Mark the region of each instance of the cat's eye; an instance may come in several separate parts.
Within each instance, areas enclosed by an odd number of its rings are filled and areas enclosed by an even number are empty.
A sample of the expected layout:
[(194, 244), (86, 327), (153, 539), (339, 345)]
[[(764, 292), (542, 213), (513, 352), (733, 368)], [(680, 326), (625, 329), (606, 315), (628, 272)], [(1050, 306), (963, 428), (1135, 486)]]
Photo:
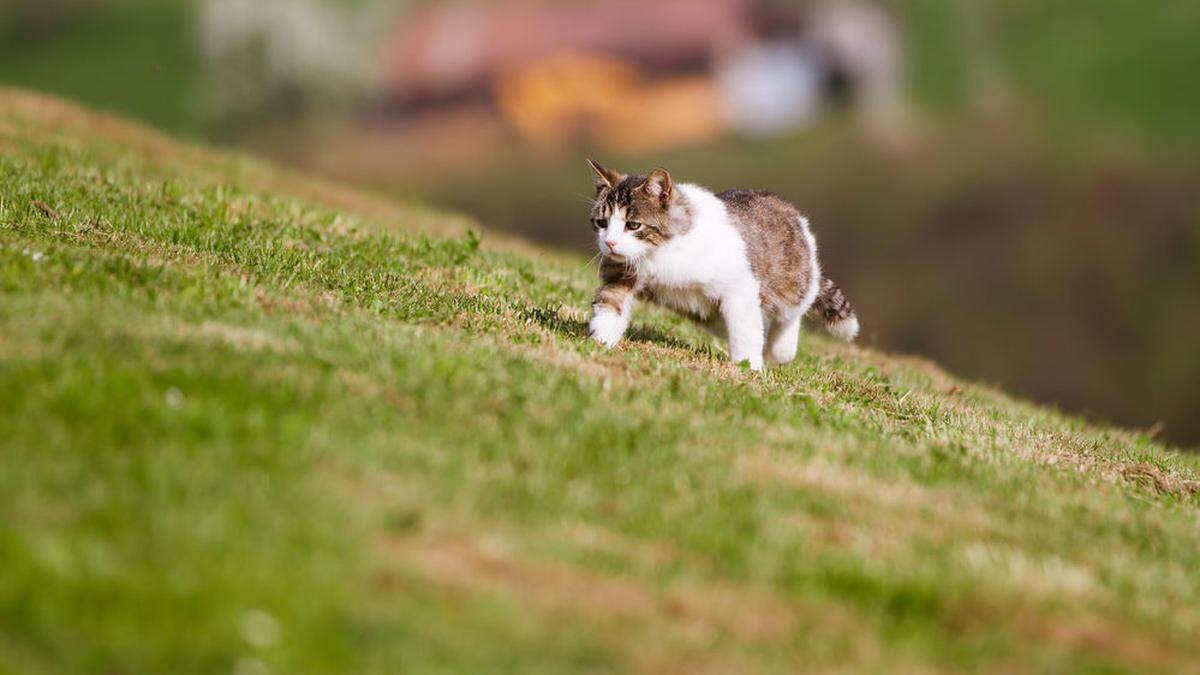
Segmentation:
[(628, 231), (633, 232), (638, 230), (642, 228), (643, 224), (639, 222), (627, 222), (625, 229)]
[(592, 226), (597, 230), (606, 229), (606, 220), (597, 218), (591, 220)]

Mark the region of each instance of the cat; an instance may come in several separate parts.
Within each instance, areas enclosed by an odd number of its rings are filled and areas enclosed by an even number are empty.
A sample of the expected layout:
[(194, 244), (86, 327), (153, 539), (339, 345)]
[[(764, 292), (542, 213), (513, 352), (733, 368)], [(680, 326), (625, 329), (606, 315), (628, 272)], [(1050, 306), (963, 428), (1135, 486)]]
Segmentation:
[(733, 190), (715, 194), (699, 186), (674, 182), (668, 170), (658, 168), (645, 175), (626, 175), (587, 160), (595, 176), (596, 195), (590, 218), (601, 254), (600, 275), (602, 283), (594, 297), (589, 327), (591, 338), (608, 348), (618, 345), (629, 325), (635, 299), (650, 301), (692, 319), (727, 344), (729, 357), (736, 364), (746, 363), (751, 370), (762, 371), (764, 362), (779, 366), (790, 362), (796, 357), (801, 321), (806, 314), (822, 321), (830, 334), (848, 342), (857, 338), (860, 322), (840, 287), (821, 273), (815, 240), (806, 219), (792, 205), (767, 191)]

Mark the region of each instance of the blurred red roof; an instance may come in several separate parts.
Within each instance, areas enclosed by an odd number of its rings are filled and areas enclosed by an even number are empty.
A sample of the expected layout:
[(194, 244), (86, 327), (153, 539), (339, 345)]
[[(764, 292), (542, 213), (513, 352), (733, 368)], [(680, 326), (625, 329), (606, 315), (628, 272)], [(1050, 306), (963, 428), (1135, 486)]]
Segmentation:
[(386, 46), (386, 89), (402, 97), (438, 96), (484, 84), (504, 70), (563, 52), (591, 52), (632, 59), (650, 65), (667, 67), (705, 61), (722, 48), (739, 43), (749, 35), (748, 21), (754, 0), (615, 0), (604, 2), (540, 5), (535, 4), (430, 6), (405, 16)]

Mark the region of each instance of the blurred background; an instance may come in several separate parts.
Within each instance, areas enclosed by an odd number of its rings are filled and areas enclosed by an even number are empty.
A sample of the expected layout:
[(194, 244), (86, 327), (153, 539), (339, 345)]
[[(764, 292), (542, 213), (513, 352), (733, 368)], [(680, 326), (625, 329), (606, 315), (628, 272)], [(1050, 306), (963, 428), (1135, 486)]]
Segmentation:
[(586, 256), (592, 252), (586, 213), (592, 190), (585, 155), (631, 172), (665, 164), (678, 178), (719, 188), (763, 186), (796, 202), (819, 231), (824, 265), (858, 304), (868, 345), (931, 356), (960, 374), (1194, 448), (1200, 443), (1200, 4), (1194, 0), (832, 0), (597, 0), (424, 2), (397, 0), (0, 0), (0, 83), (35, 88), (136, 118), (174, 134), (245, 148), (297, 167), (409, 199), (469, 212), (491, 227)]

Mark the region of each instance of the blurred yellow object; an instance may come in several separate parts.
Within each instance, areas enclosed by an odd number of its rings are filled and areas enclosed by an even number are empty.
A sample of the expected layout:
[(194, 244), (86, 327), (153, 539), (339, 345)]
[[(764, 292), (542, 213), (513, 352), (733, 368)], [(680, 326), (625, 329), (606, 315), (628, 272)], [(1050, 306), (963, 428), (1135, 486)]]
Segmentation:
[(708, 140), (720, 134), (724, 128), (721, 105), (713, 83), (705, 77), (684, 77), (645, 86), (611, 117), (598, 120), (595, 137), (601, 144), (622, 152), (647, 151)]
[(633, 65), (616, 59), (593, 55), (560, 55), (515, 69), (497, 78), (496, 101), (502, 114), (525, 138), (540, 146), (550, 148), (562, 147), (576, 141), (591, 141), (622, 152), (646, 151), (709, 139), (720, 133), (724, 126), (719, 99), (714, 85), (707, 77), (691, 76), (647, 82)]

